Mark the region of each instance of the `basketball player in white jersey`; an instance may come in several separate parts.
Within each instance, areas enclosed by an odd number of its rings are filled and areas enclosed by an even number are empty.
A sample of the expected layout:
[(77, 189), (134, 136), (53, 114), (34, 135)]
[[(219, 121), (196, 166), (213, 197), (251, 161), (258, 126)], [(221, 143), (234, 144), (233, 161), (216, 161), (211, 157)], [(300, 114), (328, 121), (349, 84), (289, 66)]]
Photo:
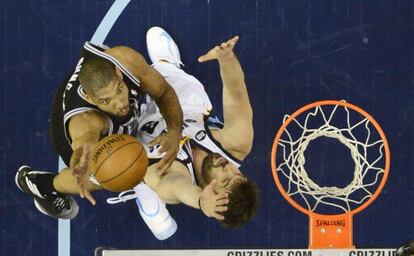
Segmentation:
[[(233, 49), (239, 38), (235, 37), (211, 50), (199, 58), (200, 62), (218, 59), (223, 85), (224, 126), (211, 121), (210, 112), (212, 108), (211, 103), (201, 83), (194, 77), (184, 72), (180, 67), (181, 63), (178, 48), (169, 35), (162, 28), (154, 27), (147, 32), (147, 43), (148, 51), (154, 67), (173, 87), (178, 97), (184, 116), (183, 141), (176, 160), (163, 176), (155, 171), (155, 165), (150, 166), (144, 179), (146, 184), (141, 184), (135, 188), (137, 200), (141, 215), (158, 239), (164, 239), (174, 233), (177, 225), (169, 216), (168, 211), (161, 214), (145, 214), (142, 208), (151, 208), (151, 202), (155, 196), (144, 187), (148, 186), (158, 194), (162, 201), (173, 204), (182, 203), (195, 208), (201, 208), (205, 215), (218, 219), (224, 226), (231, 227), (241, 226), (253, 218), (257, 209), (259, 200), (258, 192), (255, 184), (251, 182), (239, 170), (241, 162), (250, 152), (253, 139), (252, 112), (242, 70), (239, 62), (233, 51)], [(153, 163), (163, 155), (158, 152), (157, 146), (153, 147), (148, 145), (152, 139), (165, 131), (165, 123), (161, 115), (156, 112), (147, 111), (140, 124), (138, 135), (146, 150), (149, 157)], [(161, 206), (166, 207), (160, 202), (152, 207), (158, 213)], [(121, 195), (119, 202), (127, 199)], [(129, 200), (135, 196), (129, 196)], [(108, 201), (114, 202), (114, 198)], [(146, 203), (146, 207), (141, 206)]]

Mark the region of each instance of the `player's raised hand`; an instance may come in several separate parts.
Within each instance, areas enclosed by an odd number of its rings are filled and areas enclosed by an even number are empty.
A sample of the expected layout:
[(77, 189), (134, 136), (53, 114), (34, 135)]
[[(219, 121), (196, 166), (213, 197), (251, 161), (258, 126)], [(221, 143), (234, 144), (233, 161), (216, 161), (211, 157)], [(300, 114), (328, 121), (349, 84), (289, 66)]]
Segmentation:
[(179, 148), (179, 144), (181, 139), (181, 132), (171, 130), (166, 133), (159, 136), (149, 143), (149, 147), (153, 147), (159, 143), (159, 154), (166, 153), (163, 157), (157, 164), (156, 168), (159, 175), (163, 176), (169, 168), (175, 159), (176, 159)]
[(218, 193), (215, 192), (214, 188), (217, 182), (214, 178), (209, 185), (205, 187), (201, 193), (200, 198), (199, 204), (202, 211), (206, 216), (215, 218), (218, 220), (225, 220), (224, 216), (220, 214), (228, 210), (227, 205), (229, 202), (228, 197), (228, 193), (224, 192)]
[(91, 183), (89, 175), (87, 168), (88, 168), (88, 163), (90, 156), (90, 150), (88, 144), (84, 144), (82, 152), (82, 155), (79, 162), (73, 169), (72, 173), (76, 179), (78, 187), (79, 194), (81, 198), (86, 198), (93, 205), (97, 204), (96, 203), (88, 188), (90, 187)]
[(224, 42), (219, 45), (215, 47), (205, 54), (199, 57), (198, 60), (199, 62), (203, 62), (211, 60), (217, 59), (220, 61), (224, 61), (228, 58), (230, 58), (234, 56), (233, 50), (236, 44), (239, 39), (239, 36), (236, 36), (226, 42)]

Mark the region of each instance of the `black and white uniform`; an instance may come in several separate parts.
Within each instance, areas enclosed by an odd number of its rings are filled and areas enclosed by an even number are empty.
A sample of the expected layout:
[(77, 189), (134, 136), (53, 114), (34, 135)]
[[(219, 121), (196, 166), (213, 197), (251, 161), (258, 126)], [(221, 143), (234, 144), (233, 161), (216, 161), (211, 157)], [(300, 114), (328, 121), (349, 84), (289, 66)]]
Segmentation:
[[(141, 113), (152, 108), (157, 108), (154, 101), (147, 95), (142, 92), (140, 88), (140, 81), (116, 59), (104, 53), (105, 48), (86, 42), (84, 46), (81, 58), (78, 63), (74, 72), (66, 78), (58, 89), (53, 101), (50, 122), (50, 131), (53, 146), (67, 166), (69, 165), (70, 159), (73, 152), (71, 145), (72, 141), (68, 131), (69, 120), (74, 116), (89, 111), (95, 111), (100, 113), (107, 118), (109, 126), (108, 134), (102, 135), (105, 136), (115, 133), (129, 134), (136, 137), (138, 130), (138, 125)], [(123, 79), (129, 91), (130, 106), (130, 111), (125, 117), (116, 117), (102, 111), (95, 106), (87, 102), (84, 97), (84, 92), (78, 78), (78, 74), (82, 67), (83, 61), (89, 58), (102, 58), (112, 63), (120, 69), (123, 74)]]
[[(184, 164), (188, 169), (192, 177), (193, 182), (196, 183), (193, 162), (191, 146), (194, 145), (201, 148), (207, 152), (218, 153), (238, 168), (242, 162), (226, 151), (218, 141), (214, 139), (211, 133), (211, 129), (220, 129), (224, 126), (218, 119), (210, 116), (212, 106), (209, 98), (204, 89), (203, 85), (194, 77), (186, 73), (172, 64), (163, 62), (159, 62), (153, 65), (153, 66), (167, 81), (174, 89), (180, 102), (183, 112), (184, 117), (183, 138), (176, 160)], [(151, 162), (155, 162), (164, 156), (158, 152), (158, 148), (148, 148), (148, 143), (156, 137), (166, 131), (166, 125), (165, 121), (159, 112), (146, 111), (142, 116), (138, 131), (138, 137), (141, 141)]]

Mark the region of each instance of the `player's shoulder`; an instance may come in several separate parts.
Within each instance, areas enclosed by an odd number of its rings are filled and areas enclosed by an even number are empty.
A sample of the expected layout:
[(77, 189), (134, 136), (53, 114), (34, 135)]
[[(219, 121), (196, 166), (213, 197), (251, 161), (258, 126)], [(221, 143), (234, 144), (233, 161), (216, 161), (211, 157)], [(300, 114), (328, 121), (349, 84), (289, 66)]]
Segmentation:
[(119, 61), (136, 76), (139, 78), (141, 78), (143, 74), (147, 70), (149, 66), (146, 61), (142, 54), (135, 50), (127, 46), (116, 46), (107, 50), (104, 52), (115, 58)]
[(224, 129), (215, 129), (210, 131), (214, 139), (229, 153), (236, 158), (240, 160), (244, 160), (251, 151), (252, 147), (252, 144), (245, 140), (241, 137), (235, 138), (231, 132), (231, 131)]
[(119, 45), (121, 46), (116, 46), (108, 49), (104, 52), (114, 57), (122, 62), (126, 62), (129, 64), (136, 63), (145, 62), (145, 60), (141, 53), (137, 51), (130, 47), (123, 45)]

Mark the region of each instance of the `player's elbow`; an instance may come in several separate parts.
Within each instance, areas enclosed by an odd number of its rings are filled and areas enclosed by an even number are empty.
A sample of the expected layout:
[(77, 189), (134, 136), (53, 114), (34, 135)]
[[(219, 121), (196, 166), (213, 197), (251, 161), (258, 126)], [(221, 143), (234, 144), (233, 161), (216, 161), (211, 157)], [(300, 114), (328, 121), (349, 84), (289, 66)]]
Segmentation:
[(251, 152), (253, 144), (254, 135), (253, 128), (251, 127), (244, 127), (242, 132), (238, 133), (238, 135), (232, 136), (228, 136), (226, 141), (225, 144), (226, 144), (229, 151), (233, 153), (234, 156), (241, 160), (242, 160), (247, 157), (247, 155)]
[(246, 157), (251, 151), (253, 146), (254, 134), (253, 128), (249, 128), (245, 133), (245, 137), (244, 135), (240, 146), (240, 152), (244, 154)]
[(253, 112), (251, 108), (251, 107), (247, 109), (245, 117), (245, 123), (249, 125), (246, 125), (245, 128), (245, 136), (243, 136), (244, 146), (247, 152), (246, 153), (246, 154), (250, 153), (250, 152), (252, 148), (254, 137), (253, 118)]

